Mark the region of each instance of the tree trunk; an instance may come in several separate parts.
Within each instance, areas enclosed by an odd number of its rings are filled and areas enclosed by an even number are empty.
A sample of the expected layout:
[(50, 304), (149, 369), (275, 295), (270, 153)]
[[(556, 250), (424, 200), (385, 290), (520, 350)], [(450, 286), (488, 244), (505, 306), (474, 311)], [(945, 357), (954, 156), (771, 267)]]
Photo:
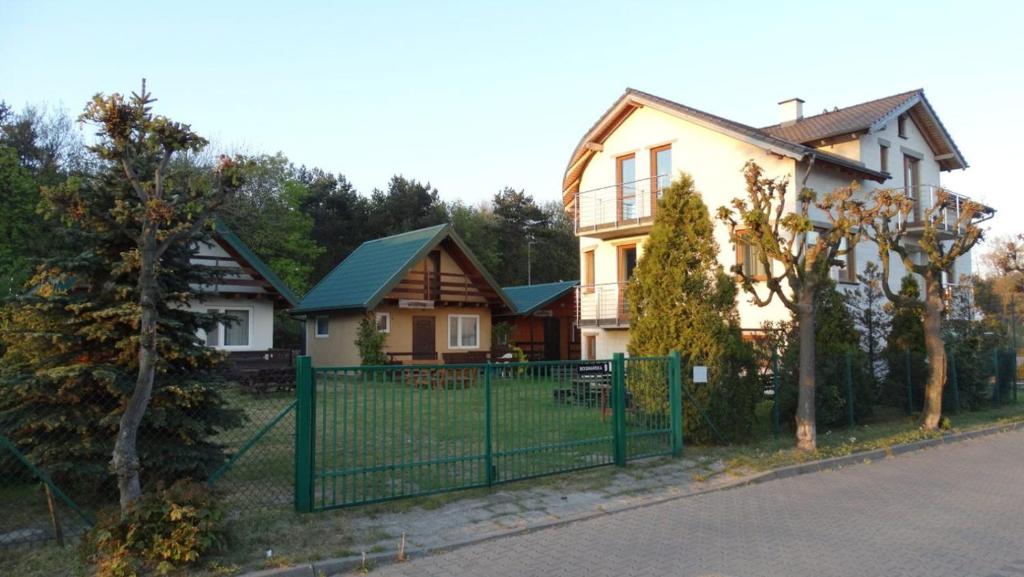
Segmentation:
[(925, 386), (923, 420), (922, 427), (927, 430), (934, 430), (938, 428), (942, 410), (942, 396), (946, 378), (947, 362), (944, 342), (941, 332), (941, 322), (944, 305), (942, 290), (941, 276), (933, 272), (929, 272), (924, 275), (925, 291), (925, 306), (923, 324), (926, 352), (929, 368), (929, 375)]
[(137, 433), (151, 397), (158, 355), (156, 341), (159, 314), (157, 309), (158, 291), (156, 275), (157, 245), (155, 234), (151, 232), (143, 238), (140, 254), (139, 284), (141, 313), (139, 332), (140, 336), (137, 380), (132, 394), (121, 418), (112, 457), (112, 466), (117, 478), (121, 512), (125, 513), (141, 495), (140, 466), (137, 449)]
[(797, 315), (799, 326), (799, 365), (798, 400), (795, 419), (797, 448), (803, 451), (812, 451), (816, 449), (815, 381), (815, 364), (816, 348), (814, 323), (815, 319), (814, 308), (815, 290), (813, 286), (803, 286), (797, 304)]

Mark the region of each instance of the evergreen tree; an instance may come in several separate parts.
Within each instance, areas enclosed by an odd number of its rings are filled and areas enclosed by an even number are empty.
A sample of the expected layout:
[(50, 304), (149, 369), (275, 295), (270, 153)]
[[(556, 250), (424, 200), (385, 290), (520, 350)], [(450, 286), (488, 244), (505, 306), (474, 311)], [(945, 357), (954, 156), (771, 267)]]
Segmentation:
[[(83, 226), (61, 203), (47, 203), (49, 229), (68, 250), (42, 263), (29, 283), (32, 290), (6, 304), (2, 316), (2, 337), (9, 346), (0, 366), (0, 384), (5, 392), (0, 401), (0, 428), (33, 461), (77, 497), (109, 498), (115, 479), (110, 467), (110, 458), (126, 401), (133, 391), (138, 367), (138, 269), (123, 259), (134, 248), (131, 240), (112, 228)], [(186, 478), (205, 479), (224, 459), (224, 451), (212, 438), (217, 432), (240, 424), (241, 413), (226, 407), (216, 388), (214, 370), (221, 356), (198, 340), (198, 328), (211, 328), (220, 317), (191, 312), (182, 305), (197, 299), (193, 286), (215, 282), (210, 269), (189, 264), (195, 248), (176, 244), (162, 258), (158, 281), (165, 297), (157, 303), (160, 316), (158, 347), (160, 358), (152, 399), (138, 432), (138, 448), (144, 486)], [(118, 196), (108, 190), (93, 197), (93, 210), (114, 210)]]
[[(751, 434), (759, 393), (752, 351), (742, 340), (735, 303), (736, 285), (717, 261), (719, 251), (709, 213), (691, 177), (683, 175), (664, 191), (656, 213), (654, 224), (628, 290), (628, 299), (631, 315), (629, 353), (635, 356), (660, 356), (675, 350), (682, 352), (685, 366), (704, 365), (710, 367), (708, 384), (692, 383), (691, 371), (684, 369), (685, 436), (696, 443), (715, 440), (709, 418), (717, 431), (735, 441)], [(656, 390), (639, 393), (655, 399), (666, 399), (663, 385)], [(650, 381), (650, 385), (665, 382), (661, 379)], [(706, 417), (699, 412), (705, 408)]]

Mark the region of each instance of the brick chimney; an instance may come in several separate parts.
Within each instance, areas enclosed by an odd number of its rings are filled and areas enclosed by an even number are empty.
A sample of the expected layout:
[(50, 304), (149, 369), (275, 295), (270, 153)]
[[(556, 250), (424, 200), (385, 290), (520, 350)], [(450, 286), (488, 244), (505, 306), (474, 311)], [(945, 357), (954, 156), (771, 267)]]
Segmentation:
[(803, 118), (803, 106), (804, 100), (797, 98), (793, 98), (779, 102), (780, 123), (786, 125), (794, 123)]

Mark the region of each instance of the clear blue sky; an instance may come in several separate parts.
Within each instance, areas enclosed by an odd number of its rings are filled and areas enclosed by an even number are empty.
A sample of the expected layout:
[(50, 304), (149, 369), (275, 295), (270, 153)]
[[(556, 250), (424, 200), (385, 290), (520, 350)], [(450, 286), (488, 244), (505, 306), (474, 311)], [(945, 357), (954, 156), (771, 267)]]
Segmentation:
[(944, 176), (944, 184), (994, 205), (1002, 211), (993, 226), (995, 234), (1024, 231), (1019, 177), (1024, 91), (1024, 5), (1020, 2), (668, 2), (367, 2), (362, 4), (333, 2), (16, 2), (0, 0), (0, 98), (17, 107), (27, 103), (61, 105), (76, 113), (94, 92), (133, 91), (143, 76), (159, 100), (156, 111), (191, 124), (221, 146), (255, 152), (284, 152), (292, 161), (345, 174), (364, 194), (384, 185), (394, 172), (433, 183), (447, 200), (483, 201), (504, 185), (525, 189), (540, 200), (557, 200), (566, 160), (580, 136), (628, 85), (756, 126), (775, 123), (777, 100), (801, 96), (809, 114), (922, 86), (972, 167)]

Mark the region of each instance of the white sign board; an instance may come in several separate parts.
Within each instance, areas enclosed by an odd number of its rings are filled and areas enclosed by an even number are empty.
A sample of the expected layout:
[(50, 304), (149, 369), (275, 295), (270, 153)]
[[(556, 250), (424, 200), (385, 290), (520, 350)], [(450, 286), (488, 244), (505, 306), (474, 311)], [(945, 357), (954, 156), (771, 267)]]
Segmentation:
[(434, 301), (428, 300), (399, 299), (399, 308), (408, 309), (434, 309)]
[(708, 383), (708, 366), (693, 366), (693, 383)]

